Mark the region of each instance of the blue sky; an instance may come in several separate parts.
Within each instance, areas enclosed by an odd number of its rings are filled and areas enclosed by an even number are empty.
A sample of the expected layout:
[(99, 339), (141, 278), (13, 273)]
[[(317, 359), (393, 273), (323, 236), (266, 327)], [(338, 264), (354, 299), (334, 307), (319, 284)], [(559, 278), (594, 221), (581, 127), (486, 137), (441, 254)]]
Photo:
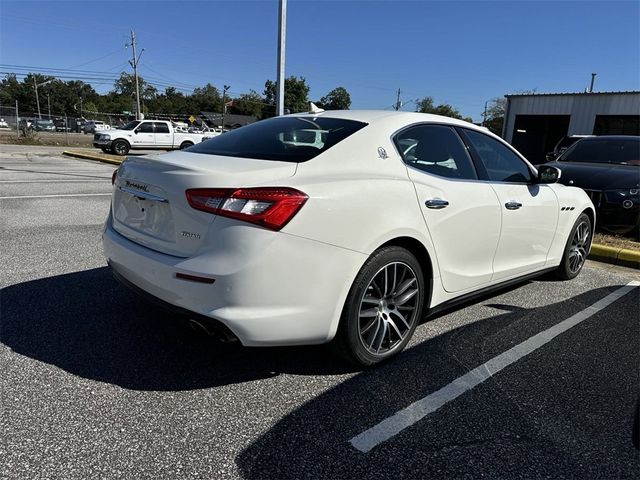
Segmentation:
[[(595, 91), (640, 90), (640, 1), (426, 1), (358, 1), (288, 0), (286, 75), (304, 76), (311, 88), (310, 99), (318, 99), (337, 86), (344, 86), (352, 96), (352, 108), (390, 108), (400, 87), (406, 111), (416, 108), (412, 100), (432, 95), (436, 103), (450, 103), (466, 116), (480, 121), (485, 101), (509, 93), (534, 89), (538, 92), (581, 92), (589, 85), (591, 72), (597, 72)], [(50, 0), (45, 2), (0, 0), (0, 71), (12, 71), (7, 65), (29, 66), (34, 73), (43, 67), (100, 72), (100, 82), (91, 82), (99, 92), (108, 91), (120, 71), (129, 71), (130, 49), (125, 48), (131, 28), (136, 31), (139, 48), (145, 48), (140, 61), (140, 75), (157, 82), (161, 91), (169, 83), (187, 92), (208, 82), (221, 89), (223, 84), (231, 85), (230, 93), (237, 95), (253, 89), (262, 93), (265, 80), (276, 78), (278, 0), (194, 1), (70, 1)]]

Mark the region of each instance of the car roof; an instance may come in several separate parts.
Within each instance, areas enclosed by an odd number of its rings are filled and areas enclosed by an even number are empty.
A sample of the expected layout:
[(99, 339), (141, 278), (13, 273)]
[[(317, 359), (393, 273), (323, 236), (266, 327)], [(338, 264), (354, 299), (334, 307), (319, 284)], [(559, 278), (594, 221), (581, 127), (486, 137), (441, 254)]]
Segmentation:
[(597, 136), (587, 137), (580, 140), (580, 142), (590, 142), (606, 140), (608, 141), (613, 140), (623, 140), (640, 141), (640, 136), (628, 135), (604, 135), (602, 136)]
[(369, 124), (387, 122), (400, 126), (421, 123), (437, 123), (461, 126), (477, 130), (495, 137), (495, 135), (485, 128), (465, 121), (449, 117), (431, 114), (416, 112), (395, 111), (381, 110), (328, 110), (317, 113), (312, 113), (308, 112), (286, 115), (286, 117), (331, 118), (359, 121)]

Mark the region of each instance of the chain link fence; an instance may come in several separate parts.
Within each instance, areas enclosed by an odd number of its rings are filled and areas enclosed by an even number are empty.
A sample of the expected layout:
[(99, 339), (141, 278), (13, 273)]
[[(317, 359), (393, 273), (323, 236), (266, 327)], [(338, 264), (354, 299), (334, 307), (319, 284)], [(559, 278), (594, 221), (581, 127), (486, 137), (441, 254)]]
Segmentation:
[[(47, 107), (45, 112), (21, 111), (18, 102), (14, 105), (0, 105), (0, 131), (13, 132), (20, 136), (35, 132), (92, 133), (95, 122), (103, 122), (106, 128), (116, 128), (125, 124), (135, 118), (127, 111), (120, 114), (104, 112), (95, 112), (87, 110), (82, 112), (82, 117), (62, 113), (50, 112)], [(192, 115), (163, 113), (146, 113), (145, 120), (169, 120), (180, 126), (198, 128), (208, 128), (207, 115), (197, 114)]]

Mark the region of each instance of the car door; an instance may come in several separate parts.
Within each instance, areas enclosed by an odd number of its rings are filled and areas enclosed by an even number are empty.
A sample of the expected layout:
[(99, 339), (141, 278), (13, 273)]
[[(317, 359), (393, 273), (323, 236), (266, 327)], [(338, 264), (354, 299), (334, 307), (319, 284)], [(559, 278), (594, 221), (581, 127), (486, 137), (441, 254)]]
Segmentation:
[(131, 139), (132, 144), (138, 147), (155, 147), (155, 135), (153, 126), (153, 122), (149, 121), (144, 121), (134, 130), (134, 134)]
[(545, 264), (557, 227), (559, 209), (558, 198), (550, 185), (535, 183), (535, 175), (530, 165), (505, 143), (478, 131), (467, 129), (460, 129), (477, 161), (481, 174), (487, 181), (499, 199), (502, 216), (502, 223), (500, 239), (493, 265), (494, 274), (493, 281), (503, 280), (542, 268)]
[(168, 124), (163, 122), (154, 122), (155, 136), (155, 143), (158, 148), (162, 147), (171, 148), (173, 145), (173, 134), (170, 132)]
[(396, 145), (408, 168), (408, 174), (414, 185), (426, 226), (435, 247), (435, 253), (444, 289), (449, 292), (457, 292), (474, 288), (490, 282), (493, 273), (492, 268), (493, 258), (499, 241), (501, 212), (495, 193), (487, 182), (479, 182), (477, 173), (464, 145), (456, 131), (450, 126), (430, 124), (421, 124), (404, 129), (395, 138)]

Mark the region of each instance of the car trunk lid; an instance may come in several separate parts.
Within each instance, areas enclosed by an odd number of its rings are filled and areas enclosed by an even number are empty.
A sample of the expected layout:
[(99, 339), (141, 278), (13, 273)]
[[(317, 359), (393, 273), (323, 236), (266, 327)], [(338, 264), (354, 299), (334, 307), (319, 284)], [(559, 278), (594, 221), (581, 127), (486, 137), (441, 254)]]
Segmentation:
[(129, 157), (119, 168), (114, 187), (112, 202), (113, 228), (123, 236), (141, 245), (166, 254), (182, 257), (195, 256), (206, 244), (207, 236), (214, 234), (211, 227), (217, 216), (210, 213), (197, 210), (190, 206), (185, 193), (187, 189), (202, 188), (237, 188), (268, 185), (279, 186), (296, 173), (297, 164), (290, 163), (182, 152), (173, 152), (169, 154), (141, 157)]

